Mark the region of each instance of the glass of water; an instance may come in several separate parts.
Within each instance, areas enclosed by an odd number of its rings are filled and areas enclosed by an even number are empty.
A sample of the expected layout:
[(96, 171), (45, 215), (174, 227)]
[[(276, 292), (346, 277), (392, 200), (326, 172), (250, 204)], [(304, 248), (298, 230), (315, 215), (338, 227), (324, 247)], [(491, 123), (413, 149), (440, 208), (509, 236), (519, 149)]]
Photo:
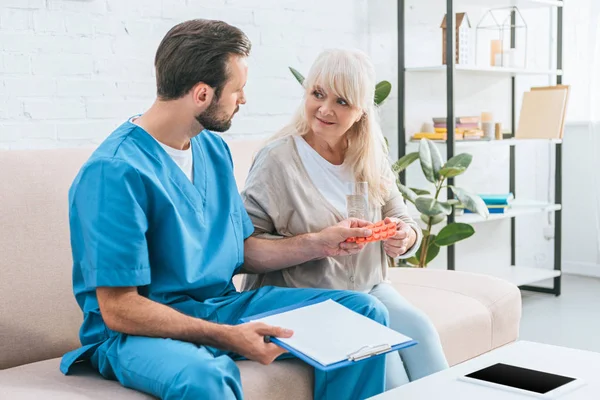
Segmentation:
[(368, 203), (368, 186), (367, 182), (348, 182), (347, 185), (346, 199), (347, 207), (347, 218), (357, 218), (365, 220), (368, 220)]

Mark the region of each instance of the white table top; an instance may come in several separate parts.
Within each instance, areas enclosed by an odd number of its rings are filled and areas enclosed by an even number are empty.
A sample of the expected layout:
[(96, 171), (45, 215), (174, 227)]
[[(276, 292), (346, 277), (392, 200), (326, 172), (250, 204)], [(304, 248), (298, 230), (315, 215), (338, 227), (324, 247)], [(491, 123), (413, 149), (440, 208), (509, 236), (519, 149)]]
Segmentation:
[(531, 400), (536, 397), (518, 394), (461, 381), (456, 378), (487, 366), (500, 362), (543, 371), (582, 379), (586, 382), (585, 386), (562, 396), (559, 400), (579, 400), (600, 399), (600, 353), (579, 350), (525, 341), (520, 341), (500, 348), (436, 374), (427, 377), (371, 398), (373, 400), (397, 400), (446, 399)]

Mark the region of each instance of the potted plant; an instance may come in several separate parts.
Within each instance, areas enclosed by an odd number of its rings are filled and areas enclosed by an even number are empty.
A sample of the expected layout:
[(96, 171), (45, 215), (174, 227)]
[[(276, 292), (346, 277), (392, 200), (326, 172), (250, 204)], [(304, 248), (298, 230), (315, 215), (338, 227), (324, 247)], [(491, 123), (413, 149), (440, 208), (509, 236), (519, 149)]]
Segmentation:
[[(442, 223), (457, 205), (487, 218), (489, 214), (487, 207), (480, 197), (462, 188), (446, 185), (447, 179), (461, 175), (466, 171), (472, 160), (472, 155), (467, 153), (458, 154), (444, 163), (435, 143), (427, 139), (421, 139), (419, 146), (419, 151), (407, 154), (393, 164), (392, 169), (397, 174), (405, 169), (411, 164), (418, 159), (425, 178), (434, 186), (432, 191), (407, 187), (398, 180), (396, 184), (406, 200), (414, 204), (417, 210), (421, 213), (420, 217), (425, 225), (423, 232), (423, 239), (416, 255), (404, 261), (410, 266), (423, 268), (427, 266), (439, 253), (441, 247), (452, 245), (473, 235), (475, 231), (470, 224), (454, 222), (445, 226), (436, 234), (432, 234), (432, 228), (436, 225)], [(444, 201), (439, 200), (442, 189), (451, 188), (455, 198)]]

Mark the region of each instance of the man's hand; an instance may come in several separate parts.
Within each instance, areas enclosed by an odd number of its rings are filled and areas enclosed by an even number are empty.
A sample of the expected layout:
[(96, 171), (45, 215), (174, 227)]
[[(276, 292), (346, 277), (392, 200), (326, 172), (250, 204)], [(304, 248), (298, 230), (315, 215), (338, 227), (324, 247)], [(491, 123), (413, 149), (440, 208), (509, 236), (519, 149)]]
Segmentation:
[(384, 249), (387, 255), (393, 258), (400, 256), (406, 253), (408, 249), (412, 247), (416, 240), (416, 232), (408, 224), (397, 218), (392, 218), (386, 217), (384, 221), (386, 223), (395, 222), (397, 226), (397, 231), (394, 236), (384, 241)]
[(266, 336), (273, 337), (288, 338), (293, 335), (293, 331), (279, 327), (271, 326), (261, 322), (251, 322), (231, 327), (230, 332), (227, 336), (228, 345), (227, 348), (247, 358), (247, 359), (259, 362), (264, 365), (268, 365), (281, 355), (288, 351), (272, 343), (268, 343), (264, 340)]
[(363, 228), (371, 224), (370, 222), (358, 219), (353, 218), (342, 221), (333, 226), (324, 229), (316, 234), (316, 242), (319, 248), (318, 252), (324, 257), (346, 255), (350, 255), (358, 253), (364, 248), (365, 244), (351, 243), (346, 243), (345, 240), (351, 237), (367, 237), (371, 235), (371, 230)]

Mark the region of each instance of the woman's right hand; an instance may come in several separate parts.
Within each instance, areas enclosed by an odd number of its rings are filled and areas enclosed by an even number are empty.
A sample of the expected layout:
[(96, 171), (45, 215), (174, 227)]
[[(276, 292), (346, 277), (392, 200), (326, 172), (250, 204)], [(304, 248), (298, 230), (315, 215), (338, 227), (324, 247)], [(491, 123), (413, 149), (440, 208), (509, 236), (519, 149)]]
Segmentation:
[(371, 235), (371, 230), (364, 228), (372, 223), (354, 218), (349, 218), (333, 226), (324, 229), (317, 234), (320, 247), (324, 257), (358, 254), (364, 248), (365, 244), (351, 243), (344, 242), (349, 238), (356, 237), (367, 237)]
[(265, 341), (265, 337), (273, 337), (288, 338), (293, 335), (293, 331), (279, 327), (271, 326), (261, 322), (249, 322), (240, 325), (232, 326), (227, 335), (228, 349), (251, 360), (259, 362), (264, 365), (268, 365), (281, 355), (288, 351), (272, 343)]

